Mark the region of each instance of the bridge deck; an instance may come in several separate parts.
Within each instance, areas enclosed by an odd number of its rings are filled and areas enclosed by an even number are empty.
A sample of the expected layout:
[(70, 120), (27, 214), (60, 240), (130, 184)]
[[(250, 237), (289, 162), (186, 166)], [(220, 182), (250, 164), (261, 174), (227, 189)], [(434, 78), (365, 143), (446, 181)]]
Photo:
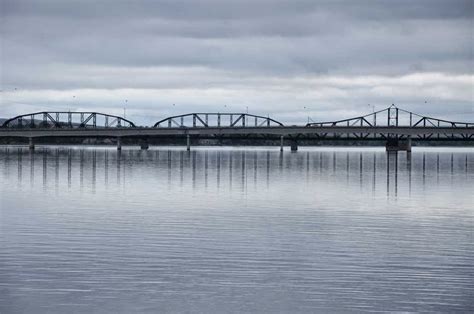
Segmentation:
[(388, 134), (410, 136), (420, 136), (439, 135), (447, 137), (456, 135), (468, 139), (474, 137), (474, 127), (427, 127), (385, 126), (313, 126), (309, 127), (305, 126), (272, 126), (268, 127), (198, 127), (188, 128), (184, 127), (168, 128), (142, 128), (138, 127), (122, 128), (104, 128), (48, 129), (34, 128), (36, 129), (17, 129), (13, 128), (7, 129), (0, 129), (0, 137), (26, 137), (30, 138), (43, 137), (137, 137), (160, 136), (213, 135), (278, 135), (282, 136), (297, 135), (315, 135), (334, 134), (338, 135), (349, 134), (356, 134), (373, 135)]

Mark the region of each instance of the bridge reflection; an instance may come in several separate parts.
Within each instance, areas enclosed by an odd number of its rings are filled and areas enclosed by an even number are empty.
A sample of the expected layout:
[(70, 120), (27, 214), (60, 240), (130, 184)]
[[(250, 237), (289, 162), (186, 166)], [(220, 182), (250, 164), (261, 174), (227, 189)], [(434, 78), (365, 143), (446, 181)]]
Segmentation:
[[(380, 195), (381, 188), (388, 197), (410, 197), (413, 184), (424, 187), (433, 182), (440, 183), (440, 177), (445, 179), (461, 173), (472, 175), (474, 170), (472, 152), (405, 153), (385, 152), (378, 150), (310, 150), (297, 154), (264, 149), (240, 149), (229, 150), (212, 148), (196, 150), (189, 152), (178, 149), (163, 148), (148, 150), (128, 150), (118, 151), (106, 148), (60, 147), (31, 151), (25, 148), (4, 147), (0, 149), (0, 163), (5, 184), (16, 184), (22, 190), (40, 184), (47, 191), (53, 189), (58, 192), (66, 185), (68, 190), (81, 192), (86, 189), (95, 193), (105, 193), (110, 189), (125, 191), (142, 180), (148, 184), (156, 184), (157, 193), (178, 193), (182, 189), (201, 191), (212, 189), (218, 191), (222, 189), (239, 193), (245, 193), (250, 189), (264, 190), (285, 182), (290, 175), (310, 185), (332, 185), (342, 193), (369, 193)], [(285, 191), (281, 191), (282, 194), (275, 197), (284, 197)], [(12, 174), (16, 166), (16, 177)], [(307, 193), (317, 193), (316, 189)]]

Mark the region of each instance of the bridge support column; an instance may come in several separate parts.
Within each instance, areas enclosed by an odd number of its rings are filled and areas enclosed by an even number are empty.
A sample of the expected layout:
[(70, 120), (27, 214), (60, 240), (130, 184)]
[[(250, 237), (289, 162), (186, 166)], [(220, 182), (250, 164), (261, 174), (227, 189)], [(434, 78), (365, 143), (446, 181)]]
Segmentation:
[(295, 140), (294, 139), (291, 143), (291, 150), (292, 152), (296, 152), (298, 150), (297, 141)]
[(121, 137), (117, 137), (117, 150), (120, 151), (122, 150), (122, 141)]
[(30, 150), (34, 150), (35, 148), (35, 146), (34, 141), (32, 137), (29, 137), (29, 148)]
[(280, 152), (283, 152), (284, 141), (284, 137), (283, 134), (280, 138)]
[(386, 143), (386, 150), (387, 152), (394, 151), (404, 151), (411, 152), (411, 146), (412, 148), (411, 141), (411, 137), (406, 138), (408, 139), (397, 139), (399, 138), (388, 139)]
[(147, 140), (145, 139), (144, 139), (140, 141), (140, 148), (143, 150), (147, 150), (149, 148), (149, 144)]
[(191, 145), (190, 141), (190, 137), (189, 133), (186, 137), (187, 149), (187, 151), (190, 151)]

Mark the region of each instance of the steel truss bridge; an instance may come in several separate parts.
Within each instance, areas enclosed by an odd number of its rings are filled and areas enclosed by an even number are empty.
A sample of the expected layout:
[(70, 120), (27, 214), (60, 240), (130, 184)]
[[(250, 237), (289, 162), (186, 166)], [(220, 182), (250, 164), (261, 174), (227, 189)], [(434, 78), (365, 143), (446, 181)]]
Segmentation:
[(153, 127), (141, 127), (122, 117), (94, 112), (39, 112), (21, 115), (7, 120), (0, 126), (0, 138), (20, 137), (29, 139), (30, 148), (34, 148), (34, 138), (73, 137), (99, 138), (101, 137), (116, 138), (117, 148), (121, 150), (122, 138), (137, 138), (142, 148), (148, 148), (147, 139), (155, 137), (186, 138), (187, 148), (190, 149), (191, 138), (209, 138), (213, 139), (232, 138), (247, 138), (279, 139), (282, 150), (285, 142), (291, 146), (292, 150), (297, 150), (297, 143), (307, 140), (347, 140), (351, 141), (382, 140), (386, 142), (387, 150), (411, 150), (411, 141), (444, 141), (457, 141), (469, 146), (474, 144), (474, 123), (449, 121), (421, 115), (393, 106), (365, 115), (336, 121), (309, 123), (305, 125), (286, 125), (272, 118), (244, 113), (192, 113), (165, 118), (155, 123)]
[(155, 123), (153, 127), (194, 127), (192, 128), (201, 127), (247, 127), (245, 126), (254, 127), (284, 126), (282, 123), (268, 117), (259, 116), (246, 113), (192, 113), (188, 114), (180, 115), (166, 118)]
[(135, 127), (134, 123), (124, 118), (117, 116), (94, 112), (36, 112), (17, 116), (7, 120), (3, 123), (2, 128), (25, 129), (37, 129), (35, 128), (50, 129), (54, 128), (57, 129), (88, 128), (101, 128), (124, 127)]

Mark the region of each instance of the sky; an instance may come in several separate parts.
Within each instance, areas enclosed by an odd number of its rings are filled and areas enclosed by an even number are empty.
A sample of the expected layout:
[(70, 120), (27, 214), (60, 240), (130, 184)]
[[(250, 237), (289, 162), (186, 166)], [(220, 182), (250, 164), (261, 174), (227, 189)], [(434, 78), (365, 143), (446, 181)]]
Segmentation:
[(272, 117), (285, 123), (300, 123), (348, 118), (387, 107), (391, 104), (430, 116), (460, 121), (474, 122), (474, 24), (474, 1), (464, 0), (334, 1), (206, 0), (190, 1), (176, 0), (158, 1), (85, 0), (81, 1), (47, 0), (0, 0), (1, 68), (0, 118), (38, 111), (93, 111), (123, 115), (140, 125), (149, 125), (167, 116), (195, 112), (247, 112)]

